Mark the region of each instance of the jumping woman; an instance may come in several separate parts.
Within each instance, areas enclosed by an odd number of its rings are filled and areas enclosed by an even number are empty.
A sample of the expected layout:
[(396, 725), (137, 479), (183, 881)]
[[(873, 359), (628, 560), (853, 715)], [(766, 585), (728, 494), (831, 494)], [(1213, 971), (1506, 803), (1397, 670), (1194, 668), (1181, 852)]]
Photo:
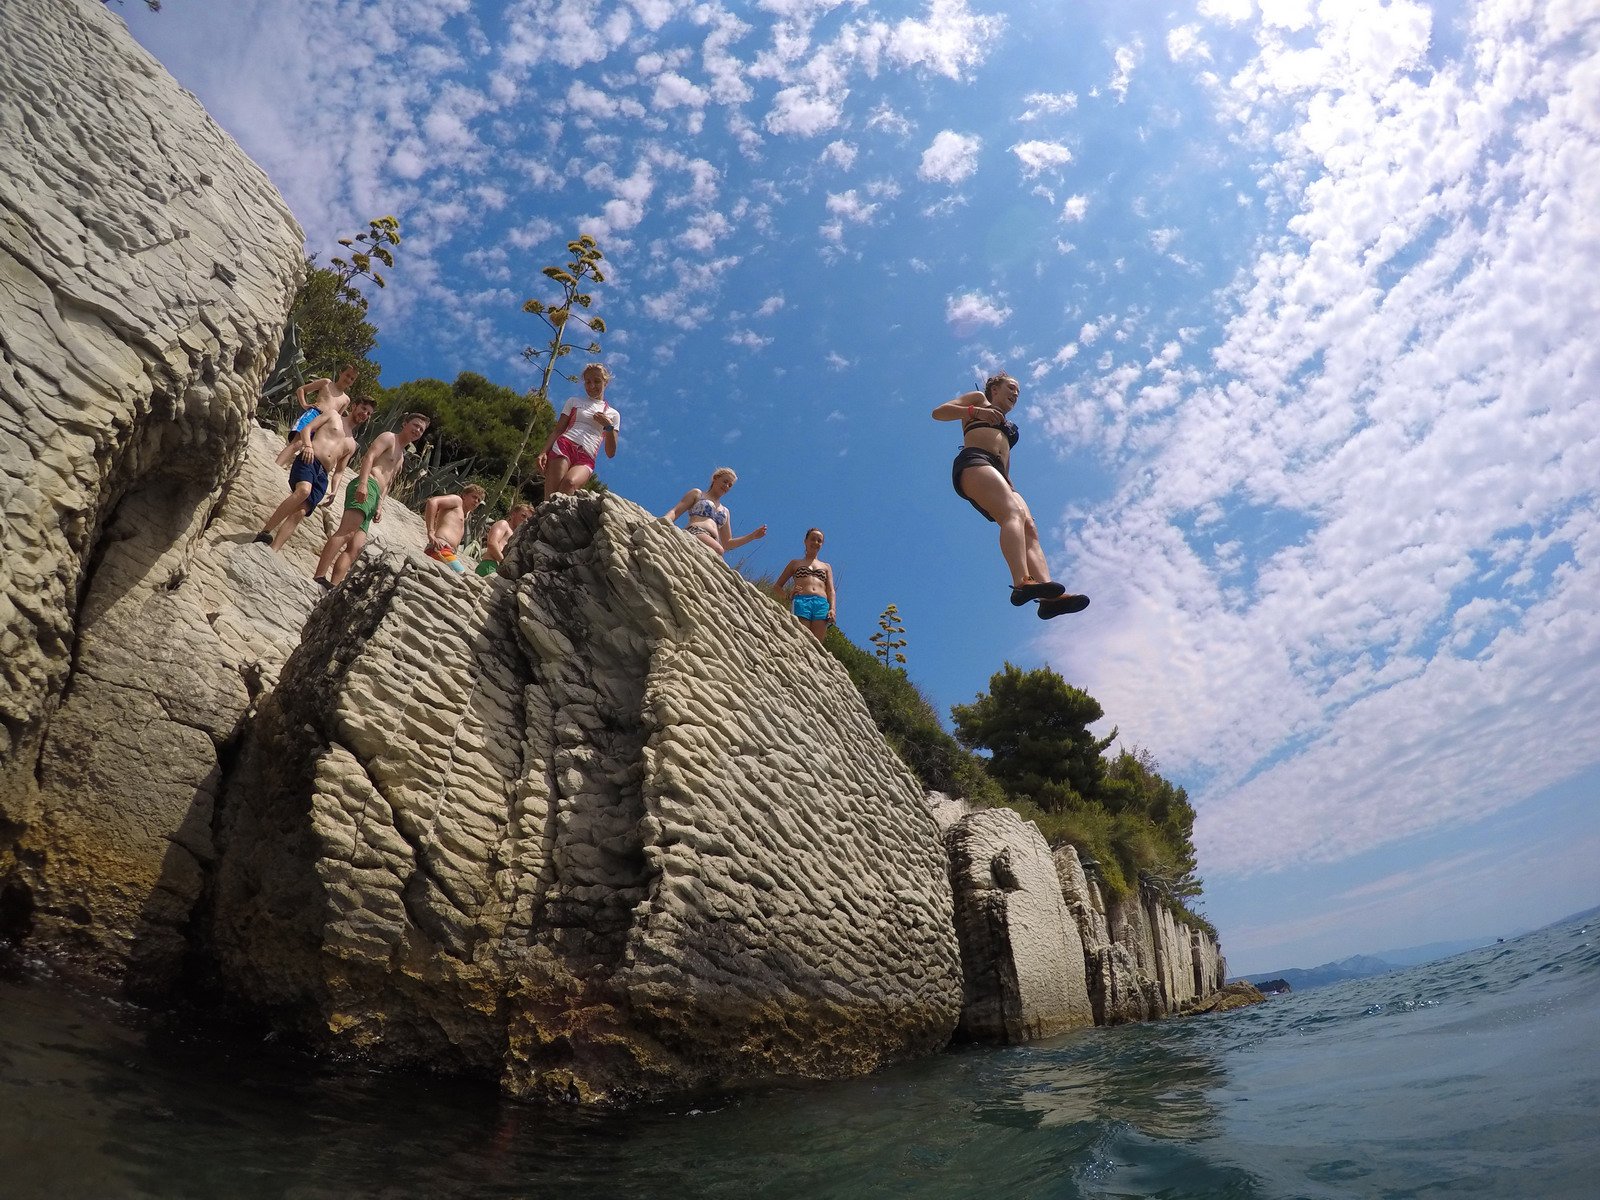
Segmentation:
[(1083, 610), (1090, 602), (1086, 595), (1067, 594), (1065, 586), (1052, 581), (1030, 509), (1009, 479), (1009, 456), (1019, 437), (1018, 428), (1008, 417), (1019, 397), (1019, 385), (1003, 371), (987, 379), (982, 392), (968, 392), (932, 410), (934, 420), (962, 422), (964, 446), (953, 462), (952, 479), (954, 490), (1000, 528), (1000, 548), (1012, 576), (1011, 603), (1016, 607), (1037, 600), (1039, 618), (1046, 619)]
[(606, 403), (605, 390), (611, 378), (609, 370), (602, 364), (590, 363), (584, 369), (581, 376), (586, 395), (581, 399), (569, 400), (537, 460), (537, 466), (544, 478), (544, 495), (548, 497), (561, 493), (574, 493), (593, 476), (599, 452), (603, 449), (607, 457), (615, 457), (620, 419), (618, 411)]

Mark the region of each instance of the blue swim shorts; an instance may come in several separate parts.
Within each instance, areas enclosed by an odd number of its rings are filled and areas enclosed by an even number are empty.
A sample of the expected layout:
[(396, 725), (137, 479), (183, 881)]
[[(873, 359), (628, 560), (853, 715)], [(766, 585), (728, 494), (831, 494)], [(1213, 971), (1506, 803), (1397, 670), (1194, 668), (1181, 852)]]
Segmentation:
[(294, 425), (290, 435), (291, 439), (321, 415), (321, 409), (313, 406), (302, 413)]
[(310, 482), (311, 490), (306, 501), (306, 515), (311, 515), (326, 493), (329, 481), (328, 472), (320, 460), (314, 459), (308, 462), (297, 454), (289, 471), (289, 480), (291, 492), (297, 483)]
[(826, 597), (813, 595), (797, 595), (792, 598), (792, 610), (795, 616), (802, 620), (811, 621), (822, 621), (828, 619), (829, 607)]

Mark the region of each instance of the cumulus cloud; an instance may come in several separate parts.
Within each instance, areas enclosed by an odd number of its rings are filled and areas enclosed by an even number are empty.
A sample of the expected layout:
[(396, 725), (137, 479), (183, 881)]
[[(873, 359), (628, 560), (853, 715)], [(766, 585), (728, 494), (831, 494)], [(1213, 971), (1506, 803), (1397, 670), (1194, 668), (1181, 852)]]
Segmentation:
[(966, 336), (982, 328), (1000, 326), (1010, 317), (1012, 310), (1001, 301), (979, 292), (966, 292), (948, 296), (946, 306), (946, 320), (958, 336)]
[(1081, 194), (1075, 194), (1067, 199), (1063, 206), (1060, 217), (1063, 222), (1075, 222), (1082, 221), (1086, 215), (1088, 204), (1087, 197)]
[(830, 162), (844, 170), (848, 170), (855, 163), (857, 156), (857, 148), (851, 143), (841, 140), (836, 140), (825, 147), (820, 157), (825, 161)]
[(1044, 171), (1062, 166), (1072, 161), (1073, 156), (1069, 148), (1058, 143), (1038, 140), (1030, 140), (1015, 144), (1010, 149), (1022, 165), (1025, 178), (1032, 178)]
[(923, 153), (918, 172), (919, 177), (925, 180), (950, 183), (958, 183), (970, 177), (976, 170), (982, 143), (978, 136), (961, 134), (950, 130), (942, 130)]
[(759, 335), (748, 329), (742, 329), (729, 334), (726, 340), (733, 345), (752, 351), (758, 351), (772, 344), (773, 338)]
[(1134, 69), (1138, 66), (1142, 58), (1143, 50), (1142, 41), (1135, 39), (1133, 43), (1115, 48), (1113, 55), (1116, 71), (1109, 85), (1120, 102), (1125, 102)]

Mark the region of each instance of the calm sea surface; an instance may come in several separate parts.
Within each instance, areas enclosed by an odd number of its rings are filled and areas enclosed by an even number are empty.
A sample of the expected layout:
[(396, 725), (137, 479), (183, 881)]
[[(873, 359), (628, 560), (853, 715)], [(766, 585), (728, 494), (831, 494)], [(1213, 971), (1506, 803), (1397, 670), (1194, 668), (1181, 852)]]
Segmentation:
[(1600, 924), (1591, 918), (1392, 975), (1295, 995), (1229, 1014), (1091, 1032), (1025, 1048), (957, 1051), (856, 1082), (776, 1089), (613, 1116), (524, 1106), (458, 1083), (320, 1070), (211, 1037), (155, 1027), (147, 1016), (23, 978), (0, 979), (0, 1197), (546, 1197), (558, 1190), (570, 1197), (1473, 1197), (1600, 1198)]

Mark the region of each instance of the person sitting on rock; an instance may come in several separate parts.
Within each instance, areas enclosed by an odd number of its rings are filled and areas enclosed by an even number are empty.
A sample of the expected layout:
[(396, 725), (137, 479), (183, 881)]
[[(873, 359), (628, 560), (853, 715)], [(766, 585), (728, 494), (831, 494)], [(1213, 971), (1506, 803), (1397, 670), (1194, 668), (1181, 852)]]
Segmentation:
[(314, 576), (315, 581), (325, 588), (331, 588), (342, 581), (364, 546), (372, 521), (381, 520), (383, 500), (403, 462), (405, 449), (426, 433), (431, 420), (425, 415), (413, 412), (403, 415), (398, 431), (381, 433), (365, 453), (358, 477), (350, 482), (345, 494), (345, 508), (339, 526), (323, 547)]
[(458, 495), (444, 495), (431, 497), (424, 504), (423, 515), (427, 541), (424, 554), (458, 573), (466, 573), (466, 566), (457, 555), (457, 550), (465, 534), (466, 519), (485, 499), (485, 490), (477, 484), (470, 484)]
[(764, 537), (768, 528), (764, 524), (751, 533), (736, 538), (731, 535), (731, 520), (729, 510), (719, 501), (737, 481), (737, 475), (730, 467), (719, 467), (714, 471), (707, 489), (690, 489), (670, 512), (661, 518), (672, 523), (687, 513), (687, 531), (720, 556), (751, 541)]
[(537, 460), (537, 465), (544, 478), (544, 494), (546, 498), (562, 493), (573, 493), (583, 486), (594, 473), (598, 453), (603, 445), (607, 458), (615, 457), (621, 414), (605, 402), (605, 390), (611, 378), (609, 370), (600, 363), (591, 363), (581, 372), (586, 398), (569, 400)]
[(358, 449), (354, 433), (374, 412), (371, 400), (362, 398), (354, 401), (347, 415), (331, 409), (308, 424), (296, 445), (297, 452), (289, 471), (290, 496), (274, 510), (254, 540), (259, 543), (267, 543), (278, 552), (292, 536), (303, 519), (314, 511), (318, 504), (331, 505), (342, 473)]
[(276, 459), (279, 466), (287, 466), (297, 452), (297, 442), (302, 446), (309, 441), (308, 427), (320, 418), (330, 413), (343, 414), (352, 401), (348, 391), (358, 377), (358, 369), (353, 363), (343, 363), (339, 368), (334, 378), (320, 378), (309, 382), (298, 389), (296, 394), (303, 411), (290, 432), (289, 443)]
[(506, 517), (492, 524), (486, 534), (484, 556), (475, 571), (480, 576), (488, 576), (496, 574), (512, 535), (532, 514), (533, 507), (526, 503), (519, 503), (510, 510)]
[(833, 573), (831, 566), (817, 558), (824, 541), (823, 532), (817, 528), (810, 528), (805, 534), (805, 556), (788, 562), (774, 585), (780, 589), (789, 583), (791, 610), (819, 642), (825, 640), (829, 623), (837, 623)]

